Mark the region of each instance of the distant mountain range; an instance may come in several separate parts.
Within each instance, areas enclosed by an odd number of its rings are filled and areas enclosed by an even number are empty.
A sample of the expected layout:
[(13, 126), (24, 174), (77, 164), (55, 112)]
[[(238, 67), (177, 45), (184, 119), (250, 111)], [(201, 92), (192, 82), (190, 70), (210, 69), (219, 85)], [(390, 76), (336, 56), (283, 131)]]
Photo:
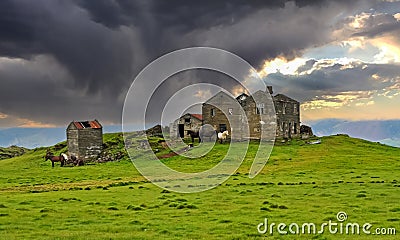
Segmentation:
[(359, 138), (371, 141), (378, 142), (396, 147), (400, 147), (400, 120), (382, 120), (360, 121), (350, 121), (338, 119), (326, 119), (322, 120), (305, 123), (311, 126), (313, 131), (315, 135), (320, 136), (326, 136), (336, 134), (347, 134), (352, 137)]
[[(325, 120), (311, 121), (304, 124), (311, 126), (315, 135), (320, 136), (325, 136), (339, 134), (347, 134), (352, 137), (359, 138), (371, 141), (378, 142), (396, 147), (400, 147), (400, 120), (353, 121), (349, 121), (338, 119), (323, 119)], [(0, 129), (0, 147), (7, 147), (13, 145), (29, 148), (31, 148), (51, 146), (55, 144), (66, 140), (66, 128), (10, 128), (8, 129)], [(104, 133), (117, 132), (121, 132), (121, 125), (111, 125), (109, 126), (104, 126)], [(137, 130), (137, 126), (131, 126), (132, 130)]]

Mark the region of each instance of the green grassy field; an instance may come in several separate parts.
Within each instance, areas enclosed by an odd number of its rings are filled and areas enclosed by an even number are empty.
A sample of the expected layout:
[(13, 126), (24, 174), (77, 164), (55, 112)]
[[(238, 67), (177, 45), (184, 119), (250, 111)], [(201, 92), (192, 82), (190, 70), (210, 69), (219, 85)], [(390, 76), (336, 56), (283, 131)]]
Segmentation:
[[(343, 210), (348, 216), (347, 222), (363, 224), (367, 222), (372, 224), (371, 233), (377, 228), (395, 228), (400, 232), (400, 149), (343, 136), (322, 137), (322, 145), (309, 145), (299, 140), (274, 147), (269, 161), (261, 173), (251, 180), (247, 177), (257, 145), (252, 143), (246, 158), (236, 174), (214, 189), (198, 193), (182, 194), (166, 191), (146, 181), (126, 157), (119, 161), (77, 167), (51, 168), (51, 163), (43, 160), (46, 148), (32, 150), (19, 157), (0, 161), (0, 239), (264, 239), (397, 239), (395, 235), (363, 235), (330, 234), (327, 229), (323, 234), (280, 235), (275, 228), (274, 235), (257, 233), (257, 225), (267, 218), (269, 222), (290, 224), (312, 222), (318, 226), (330, 220), (337, 223), (336, 214)], [(216, 165), (228, 148), (228, 144), (217, 144), (208, 155), (197, 160), (177, 156), (161, 160), (174, 169), (190, 172), (204, 170)], [(104, 139), (111, 145), (121, 149), (120, 134), (107, 134)]]

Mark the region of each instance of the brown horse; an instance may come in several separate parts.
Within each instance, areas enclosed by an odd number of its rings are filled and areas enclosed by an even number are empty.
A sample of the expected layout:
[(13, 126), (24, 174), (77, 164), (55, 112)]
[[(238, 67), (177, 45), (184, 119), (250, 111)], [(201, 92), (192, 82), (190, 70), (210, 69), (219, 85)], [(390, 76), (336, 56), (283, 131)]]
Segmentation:
[(76, 156), (72, 155), (71, 158), (72, 163), (76, 166), (82, 166), (84, 165), (84, 161), (82, 159), (78, 159)]
[(199, 139), (199, 144), (201, 141), (201, 137), (200, 139), (199, 131), (187, 130), (187, 134), (191, 136), (192, 143), (194, 143), (194, 139), (197, 138)]
[(66, 154), (61, 154), (58, 156), (54, 156), (51, 152), (47, 152), (45, 158), (44, 156), (45, 160), (45, 161), (50, 160), (52, 163), (52, 167), (54, 167), (54, 162), (60, 162), (62, 168), (64, 165), (66, 160), (64, 156)]

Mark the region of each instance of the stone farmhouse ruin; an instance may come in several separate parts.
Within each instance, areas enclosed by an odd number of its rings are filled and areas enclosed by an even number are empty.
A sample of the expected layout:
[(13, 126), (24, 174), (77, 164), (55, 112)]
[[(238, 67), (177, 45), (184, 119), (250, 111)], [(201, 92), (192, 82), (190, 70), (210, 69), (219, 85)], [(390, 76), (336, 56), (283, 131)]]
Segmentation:
[[(227, 130), (230, 132), (244, 131), (241, 129), (232, 129), (229, 122), (235, 123), (242, 121), (245, 113), (249, 126), (249, 133), (245, 134), (252, 139), (260, 139), (261, 130), (268, 132), (269, 128), (273, 129), (270, 124), (274, 122), (272, 118), (270, 121), (261, 121), (260, 116), (264, 115), (268, 118), (273, 112), (275, 106), (276, 117), (276, 138), (291, 138), (300, 136), (300, 102), (282, 94), (278, 94), (272, 97), (274, 107), (266, 97), (265, 93), (260, 90), (250, 96), (244, 93), (240, 95), (235, 99), (221, 91), (204, 103), (202, 107), (203, 119), (203, 124), (210, 124), (215, 129), (220, 132)], [(273, 94), (272, 86), (268, 86), (266, 90), (268, 94)], [(240, 126), (240, 124), (233, 124), (236, 126)], [(242, 113), (239, 109), (243, 108)], [(255, 100), (257, 100), (257, 105)]]
[(74, 121), (69, 124), (66, 130), (67, 138), (68, 152), (71, 157), (73, 155), (80, 159), (87, 160), (92, 160), (98, 157), (98, 155), (102, 152), (103, 146), (103, 140), (102, 125), (96, 120), (91, 121)]
[[(218, 132), (222, 132), (226, 130), (231, 134), (231, 139), (236, 140), (240, 140), (245, 138), (256, 139), (260, 139), (262, 130), (266, 133), (273, 133), (276, 128), (276, 138), (281, 138), (288, 139), (296, 137), (300, 137), (300, 103), (292, 98), (282, 94), (273, 95), (272, 87), (268, 86), (265, 92), (260, 90), (249, 96), (245, 92), (234, 98), (222, 91), (218, 93), (203, 103), (201, 117), (194, 118), (193, 116), (199, 114), (187, 114), (178, 119), (170, 126), (171, 132), (171, 136), (182, 137), (187, 137), (186, 130), (199, 130), (201, 125), (209, 124)], [(248, 123), (249, 128), (243, 128), (245, 119)], [(268, 99), (265, 93), (272, 95), (272, 101)], [(232, 123), (239, 129), (233, 129), (230, 123)], [(272, 114), (275, 108), (275, 116)], [(275, 119), (270, 119), (272, 115)], [(201, 124), (199, 119), (202, 118)]]

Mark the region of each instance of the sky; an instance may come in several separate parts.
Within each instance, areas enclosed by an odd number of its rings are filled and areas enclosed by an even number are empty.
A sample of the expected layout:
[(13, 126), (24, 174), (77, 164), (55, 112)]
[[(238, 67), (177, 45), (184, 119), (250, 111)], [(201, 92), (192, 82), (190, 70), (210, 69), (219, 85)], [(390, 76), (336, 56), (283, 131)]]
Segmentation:
[[(283, 93), (301, 102), (301, 118), (303, 122), (329, 118), (338, 118), (352, 120), (400, 119), (400, 27), (400, 2), (392, 0), (348, 1), (314, 1), (310, 0), (282, 1), (241, 0), (223, 1), (149, 0), (145, 1), (107, 0), (1, 0), (0, 5), (0, 128), (17, 127), (44, 127), (65, 126), (72, 120), (98, 119), (104, 124), (120, 124), (124, 100), (132, 81), (143, 68), (157, 58), (172, 51), (188, 47), (201, 46), (219, 48), (232, 52), (249, 62), (268, 85), (273, 85), (275, 93)], [(232, 93), (239, 94), (238, 89), (227, 76), (199, 70), (184, 72), (171, 77), (157, 92), (154, 101), (163, 103), (179, 89), (189, 84), (202, 82), (217, 83)], [(205, 99), (215, 93), (202, 88), (190, 97)]]

